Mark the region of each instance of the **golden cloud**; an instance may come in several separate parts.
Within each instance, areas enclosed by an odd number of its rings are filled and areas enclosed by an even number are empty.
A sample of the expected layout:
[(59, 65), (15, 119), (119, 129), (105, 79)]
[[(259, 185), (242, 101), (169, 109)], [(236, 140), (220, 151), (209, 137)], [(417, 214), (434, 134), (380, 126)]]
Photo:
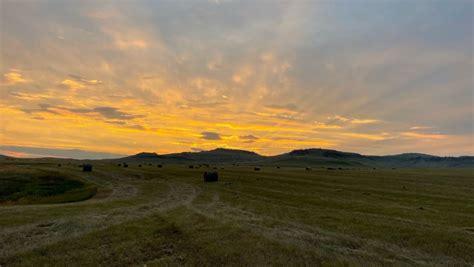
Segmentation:
[(378, 122), (378, 120), (372, 119), (355, 119), (351, 120), (351, 123), (356, 124), (369, 124)]
[(409, 132), (403, 132), (400, 134), (404, 137), (413, 139), (417, 139), (434, 140), (444, 139), (448, 137), (447, 135), (440, 134), (434, 133), (436, 134), (427, 133)]
[(0, 85), (10, 85), (26, 83), (30, 82), (30, 81), (24, 78), (19, 70), (14, 69), (10, 69), (10, 71), (2, 75), (4, 76), (2, 80), (0, 81)]
[(68, 79), (66, 79), (61, 82), (61, 85), (63, 85), (68, 88), (72, 90), (76, 90), (80, 89), (85, 88), (85, 85), (82, 83), (74, 80)]

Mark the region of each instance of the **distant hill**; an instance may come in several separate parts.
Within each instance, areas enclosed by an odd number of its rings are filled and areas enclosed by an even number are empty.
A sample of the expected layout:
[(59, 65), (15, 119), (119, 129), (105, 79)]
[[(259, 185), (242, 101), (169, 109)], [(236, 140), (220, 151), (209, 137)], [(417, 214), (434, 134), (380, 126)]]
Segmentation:
[(155, 153), (147, 153), (143, 152), (135, 155), (119, 159), (117, 160), (126, 161), (144, 161), (151, 162), (174, 163), (226, 163), (249, 162), (255, 162), (264, 159), (265, 157), (253, 152), (243, 150), (239, 150), (218, 148), (210, 151), (192, 152), (187, 152), (159, 155)]
[(269, 157), (261, 163), (262, 164), (300, 166), (316, 166), (359, 167), (380, 167), (419, 168), (434, 168), (432, 167), (455, 168), (474, 167), (474, 157), (470, 156), (454, 157), (441, 157), (416, 153), (409, 153), (397, 155), (381, 156), (371, 156), (325, 149), (305, 149), (303, 150), (295, 150), (285, 154)]
[(413, 167), (420, 168), (445, 167), (449, 168), (454, 167), (452, 168), (474, 167), (474, 156), (448, 157), (442, 157), (423, 154), (413, 153), (407, 153), (405, 154), (396, 155), (388, 156), (374, 156), (370, 157), (383, 166), (400, 167), (404, 167), (408, 168)]
[(135, 155), (131, 156), (129, 156), (121, 159), (128, 160), (151, 160), (160, 158), (160, 157), (157, 153), (151, 152), (153, 153), (147, 152), (142, 152)]
[(8, 159), (12, 159), (12, 157), (4, 155), (1, 155), (0, 153), (0, 160)]
[(320, 149), (306, 149), (302, 150), (296, 150), (280, 155), (269, 157), (262, 161), (261, 164), (266, 165), (298, 166), (343, 166), (347, 167), (351, 166), (355, 167), (369, 166), (374, 164), (371, 160), (359, 154), (355, 153), (342, 152), (334, 150)]
[(254, 165), (307, 166), (318, 166), (351, 167), (414, 168), (461, 168), (470, 167), (474, 168), (474, 156), (448, 157), (442, 157), (416, 153), (409, 153), (397, 155), (381, 156), (373, 156), (327, 149), (305, 149), (295, 150), (284, 154), (273, 156), (263, 156), (251, 151), (218, 148), (210, 151), (192, 152), (186, 152), (160, 155), (153, 153), (144, 152), (124, 158), (116, 159), (116, 161), (147, 162), (174, 163), (195, 163), (228, 164), (237, 163)]

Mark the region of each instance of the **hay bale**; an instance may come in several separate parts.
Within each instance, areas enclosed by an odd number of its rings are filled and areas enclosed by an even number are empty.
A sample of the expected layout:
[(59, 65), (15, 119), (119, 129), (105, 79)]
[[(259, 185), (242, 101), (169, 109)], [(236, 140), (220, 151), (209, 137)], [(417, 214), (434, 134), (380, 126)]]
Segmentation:
[(309, 167), (304, 168), (308, 171), (312, 169)]
[(92, 165), (90, 164), (83, 164), (82, 169), (83, 167), (83, 172), (92, 172)]
[(337, 170), (334, 168), (328, 167), (327, 170)]
[(194, 169), (194, 165), (189, 165), (190, 170), (191, 169)]
[(59, 164), (56, 166), (60, 167), (63, 165)]
[(122, 167), (121, 166), (120, 162), (119, 164), (117, 164), (118, 167)]
[(280, 166), (275, 167), (278, 169), (280, 169)]
[(204, 172), (203, 179), (204, 177), (204, 182), (217, 182), (218, 180), (218, 172)]
[(255, 172), (256, 171), (260, 171), (261, 169), (258, 167), (254, 167)]
[(158, 168), (162, 168), (164, 166), (162, 164), (158, 164), (157, 166)]
[(143, 166), (141, 164), (137, 166), (141, 168)]
[(127, 162), (126, 164), (125, 162), (123, 165), (124, 168), (127, 168), (128, 166)]

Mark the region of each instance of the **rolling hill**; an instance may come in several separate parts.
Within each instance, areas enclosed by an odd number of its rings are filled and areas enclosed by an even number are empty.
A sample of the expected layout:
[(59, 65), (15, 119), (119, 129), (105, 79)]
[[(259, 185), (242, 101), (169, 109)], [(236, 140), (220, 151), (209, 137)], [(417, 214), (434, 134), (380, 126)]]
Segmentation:
[(474, 167), (474, 156), (448, 157), (442, 157), (416, 153), (408, 153), (396, 155), (380, 156), (361, 155), (361, 154), (319, 148), (315, 149), (305, 149), (295, 150), (284, 154), (273, 156), (263, 156), (251, 151), (218, 148), (210, 151), (192, 152), (186, 152), (160, 155), (153, 153), (144, 152), (128, 157), (117, 159), (114, 161), (142, 162), (153, 163), (157, 162), (162, 163), (199, 163), (222, 164), (232, 164), (236, 163), (252, 165), (289, 166), (349, 167), (353, 168), (362, 167), (403, 168), (457, 168)]
[(218, 148), (210, 151), (190, 152), (186, 152), (169, 154), (159, 155), (155, 153), (150, 153), (144, 152), (131, 156), (119, 159), (121, 161), (129, 161), (133, 162), (140, 161), (152, 162), (173, 163), (229, 163), (256, 162), (267, 158), (251, 151), (228, 149)]

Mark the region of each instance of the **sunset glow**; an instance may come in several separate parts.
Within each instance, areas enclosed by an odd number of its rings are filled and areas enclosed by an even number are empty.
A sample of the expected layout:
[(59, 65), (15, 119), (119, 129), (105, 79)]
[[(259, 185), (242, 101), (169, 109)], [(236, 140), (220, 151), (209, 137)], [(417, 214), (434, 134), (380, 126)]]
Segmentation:
[[(0, 153), (15, 156), (36, 156), (26, 148), (69, 149), (124, 155), (147, 151), (165, 153), (206, 150), (222, 147), (250, 150), (266, 155), (273, 155), (301, 148), (321, 147), (367, 154), (389, 154), (419, 152), (440, 155), (458, 155), (473, 154), (473, 79), (472, 2), (405, 1), (363, 5), (358, 1), (349, 1), (344, 5), (323, 1), (239, 2), (225, 1), (118, 1), (1, 1), (0, 92)], [(12, 147), (26, 147), (23, 152)]]

